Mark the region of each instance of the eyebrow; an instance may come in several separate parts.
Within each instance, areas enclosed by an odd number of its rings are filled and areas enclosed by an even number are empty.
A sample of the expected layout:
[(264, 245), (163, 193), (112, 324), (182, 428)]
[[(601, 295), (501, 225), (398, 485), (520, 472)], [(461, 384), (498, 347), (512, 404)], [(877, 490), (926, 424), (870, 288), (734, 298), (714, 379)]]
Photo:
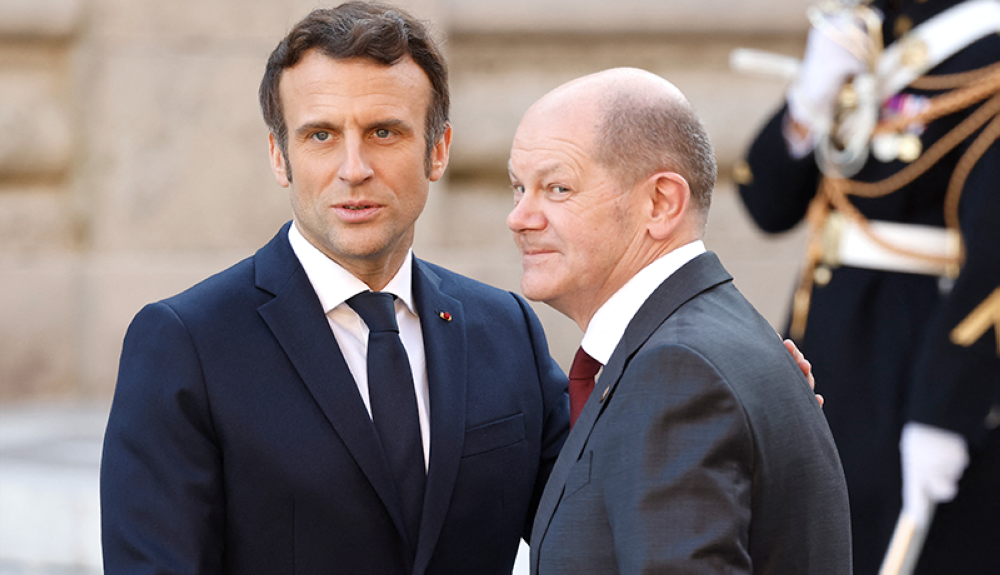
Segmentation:
[[(295, 134), (300, 135), (317, 130), (323, 130), (341, 133), (343, 127), (326, 121), (317, 121), (315, 122), (308, 122), (300, 126), (295, 130)], [(386, 128), (400, 127), (409, 132), (413, 131), (412, 127), (403, 120), (392, 118), (393, 119), (378, 120), (364, 126), (363, 129), (366, 132), (377, 129)]]
[(302, 125), (295, 129), (295, 135), (302, 135), (317, 130), (323, 130), (337, 132), (341, 131), (340, 127), (328, 122), (318, 121), (320, 122), (309, 122)]
[[(550, 163), (534, 171), (532, 176), (536, 178), (544, 178), (550, 176), (554, 173), (558, 172), (562, 167), (562, 164), (555, 162), (550, 162)], [(511, 178), (518, 179), (514, 174), (513, 167), (510, 160), (508, 162), (508, 173)]]
[(387, 120), (379, 120), (364, 126), (364, 130), (368, 131), (376, 129), (394, 127), (401, 127), (412, 132), (412, 129), (409, 124), (402, 120), (398, 119), (389, 119)]

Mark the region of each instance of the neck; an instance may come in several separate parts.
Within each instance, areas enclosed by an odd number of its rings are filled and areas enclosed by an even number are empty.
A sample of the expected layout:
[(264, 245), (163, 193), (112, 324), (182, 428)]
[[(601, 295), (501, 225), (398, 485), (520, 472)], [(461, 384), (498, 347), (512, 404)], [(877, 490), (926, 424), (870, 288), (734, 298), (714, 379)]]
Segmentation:
[(386, 286), (397, 274), (401, 268), (406, 258), (408, 249), (399, 254), (393, 254), (393, 256), (387, 259), (381, 259), (376, 262), (370, 262), (374, 265), (350, 266), (343, 266), (353, 275), (363, 282), (373, 291), (382, 291)]
[(681, 247), (702, 238), (692, 234), (677, 234), (665, 240), (649, 243), (636, 253), (628, 254), (622, 258), (619, 265), (602, 284), (588, 294), (574, 294), (555, 301), (545, 302), (575, 322), (584, 333), (597, 311), (637, 274), (653, 262)]
[(373, 291), (381, 291), (398, 273), (406, 259), (412, 244), (412, 235), (400, 239), (395, 245), (389, 246), (377, 253), (367, 255), (360, 257), (349, 257), (333, 253), (303, 234), (306, 239), (322, 253), (364, 283)]

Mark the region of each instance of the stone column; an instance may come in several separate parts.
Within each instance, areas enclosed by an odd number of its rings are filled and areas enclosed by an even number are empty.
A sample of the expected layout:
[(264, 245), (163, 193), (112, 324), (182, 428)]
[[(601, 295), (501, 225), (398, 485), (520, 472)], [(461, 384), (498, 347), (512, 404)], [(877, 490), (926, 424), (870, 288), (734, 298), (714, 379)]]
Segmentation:
[(73, 297), (81, 226), (73, 205), (73, 175), (81, 134), (74, 113), (75, 84), (71, 66), (85, 6), (83, 0), (5, 0), (0, 3), (0, 135), (0, 252), (0, 276), (1, 280), (0, 315), (0, 399), (33, 395), (62, 395), (73, 388), (79, 349), (76, 331), (80, 314)]

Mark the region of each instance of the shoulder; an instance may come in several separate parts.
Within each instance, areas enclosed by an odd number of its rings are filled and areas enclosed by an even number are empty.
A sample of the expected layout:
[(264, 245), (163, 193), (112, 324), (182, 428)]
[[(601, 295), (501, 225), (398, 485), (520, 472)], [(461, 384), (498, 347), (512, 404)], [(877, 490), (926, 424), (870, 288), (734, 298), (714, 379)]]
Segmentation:
[(466, 306), (470, 305), (490, 311), (497, 312), (502, 311), (513, 312), (530, 309), (522, 297), (510, 291), (501, 289), (452, 271), (424, 260), (415, 259), (415, 271), (423, 276), (424, 280), (430, 282), (441, 292), (460, 301)]
[(288, 240), (289, 221), (270, 240), (252, 255), (201, 281), (184, 291), (160, 302), (175, 310), (180, 316), (216, 316), (220, 313), (231, 313), (236, 310), (244, 311), (249, 308), (253, 310), (288, 289), (297, 290), (309, 282)]
[(248, 320), (257, 306), (248, 290), (244, 286), (249, 280), (249, 286), (253, 286), (252, 259), (247, 259), (194, 285), (178, 294), (146, 305), (138, 311), (130, 323), (125, 339), (126, 349), (130, 344), (146, 346), (150, 343), (155, 347), (165, 349), (200, 334), (223, 333), (246, 326)]
[(414, 258), (415, 271), (421, 274), (428, 280), (434, 283), (441, 291), (473, 294), (480, 297), (493, 297), (510, 293), (425, 260)]
[(690, 361), (699, 361), (710, 365), (724, 382), (738, 391), (743, 387), (753, 390), (756, 383), (766, 380), (783, 381), (799, 383), (801, 374), (776, 331), (742, 295), (732, 283), (725, 283), (705, 291), (685, 303), (658, 327), (644, 347), (647, 353), (655, 349), (658, 354), (668, 350), (673, 354), (684, 353)]
[(994, 33), (985, 36), (973, 42), (944, 61), (939, 64), (929, 72), (929, 75), (936, 75), (965, 72), (982, 68), (1000, 62), (1000, 34)]
[(254, 258), (250, 257), (197, 283), (185, 290), (158, 303), (165, 305), (181, 316), (209, 314), (212, 310), (230, 307), (244, 300), (254, 288)]
[[(468, 340), (480, 343), (486, 342), (509, 350), (524, 345), (532, 346), (537, 352), (548, 355), (547, 343), (541, 323), (530, 305), (519, 295), (513, 292), (497, 288), (422, 260), (415, 260), (414, 291), (436, 290), (439, 297), (460, 308), (462, 315), (462, 323)], [(417, 282), (423, 282), (423, 288)]]

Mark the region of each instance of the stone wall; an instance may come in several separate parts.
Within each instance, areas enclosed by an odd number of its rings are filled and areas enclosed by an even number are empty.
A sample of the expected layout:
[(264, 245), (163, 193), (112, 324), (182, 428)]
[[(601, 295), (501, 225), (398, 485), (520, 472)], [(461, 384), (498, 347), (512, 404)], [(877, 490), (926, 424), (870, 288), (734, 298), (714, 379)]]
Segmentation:
[[(166, 297), (254, 252), (290, 217), (286, 193), (274, 181), (267, 164), (266, 132), (257, 105), (256, 90), (268, 53), (291, 25), (315, 5), (312, 0), (0, 0), (0, 189), (0, 401), (44, 397), (108, 397), (112, 391), (122, 337), (130, 319), (144, 303)], [(488, 282), (517, 290), (520, 268), (504, 220), (511, 201), (504, 171), (509, 143), (520, 115), (533, 100), (568, 78), (622, 64), (650, 69), (677, 83), (700, 111), (716, 144), (721, 175), (706, 242), (719, 253), (746, 294), (775, 325), (780, 324), (800, 252), (801, 232), (777, 239), (763, 238), (748, 222), (728, 180), (728, 170), (785, 89), (780, 81), (736, 75), (727, 68), (729, 50), (743, 45), (799, 55), (806, 25), (803, 0), (707, 0), (696, 3), (672, 1), (415, 0), (402, 3), (440, 28), (451, 65), (455, 135), (452, 162), (446, 181), (436, 186), (418, 228), (417, 254)], [(556, 358), (566, 366), (581, 336), (573, 324), (538, 305)]]
[(82, 220), (76, 215), (73, 198), (73, 176), (82, 134), (74, 78), (74, 48), (79, 37), (84, 8), (81, 0), (6, 0), (0, 3), (0, 135), (0, 253), (0, 276), (3, 285), (0, 300), (0, 395), (5, 397), (72, 393), (78, 381), (75, 324), (72, 308), (71, 260), (80, 247)]

